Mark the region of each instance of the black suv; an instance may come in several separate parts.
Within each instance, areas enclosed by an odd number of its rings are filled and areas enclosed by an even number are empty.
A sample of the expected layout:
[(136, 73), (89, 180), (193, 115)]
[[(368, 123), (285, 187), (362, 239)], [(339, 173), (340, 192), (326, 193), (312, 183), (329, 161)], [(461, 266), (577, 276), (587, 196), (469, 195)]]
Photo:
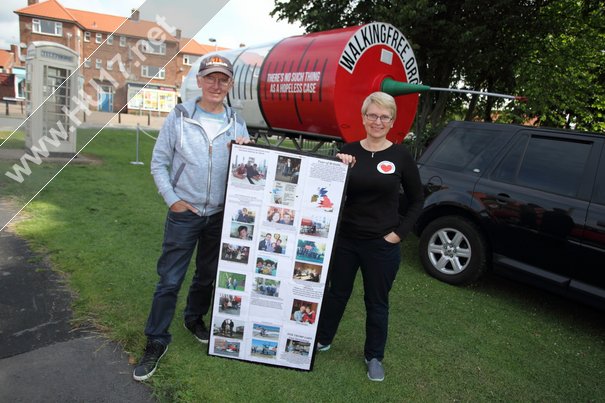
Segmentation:
[(429, 274), (450, 284), (467, 284), (479, 278), (487, 268), (605, 309), (605, 135), (511, 125), (468, 122), (452, 122), (435, 139), (418, 161), (426, 198), (423, 212), (416, 225), (422, 264)]

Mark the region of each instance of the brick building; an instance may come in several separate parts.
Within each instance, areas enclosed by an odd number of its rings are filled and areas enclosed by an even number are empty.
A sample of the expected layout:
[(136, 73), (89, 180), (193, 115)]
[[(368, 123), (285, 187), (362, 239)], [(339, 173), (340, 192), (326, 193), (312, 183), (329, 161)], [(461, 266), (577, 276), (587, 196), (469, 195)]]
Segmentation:
[(11, 50), (0, 50), (0, 100), (23, 97), (25, 72), (20, 56), (20, 50), (17, 45), (11, 45)]
[(171, 110), (178, 99), (180, 87), (193, 62), (200, 56), (215, 50), (215, 46), (198, 44), (194, 39), (182, 38), (180, 30), (169, 32), (153, 21), (140, 20), (138, 10), (125, 21), (123, 17), (65, 8), (56, 0), (39, 1), (28, 0), (28, 6), (14, 11), (19, 16), (20, 41), (27, 45), (33, 41), (49, 41), (59, 43), (72, 49), (79, 54), (84, 90), (101, 111), (117, 112), (125, 106), (129, 113), (138, 113), (142, 111), (151, 111), (163, 114)]

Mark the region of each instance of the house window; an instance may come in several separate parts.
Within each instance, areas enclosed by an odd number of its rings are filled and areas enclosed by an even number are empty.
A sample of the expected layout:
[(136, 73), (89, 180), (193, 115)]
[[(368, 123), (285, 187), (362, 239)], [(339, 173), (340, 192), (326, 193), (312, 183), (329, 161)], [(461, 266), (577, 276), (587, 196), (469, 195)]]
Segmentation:
[(107, 38), (107, 45), (112, 45), (113, 43), (113, 36), (111, 35), (110, 34)]
[(106, 69), (108, 70), (112, 70), (113, 68), (113, 64), (114, 64), (113, 60), (107, 60), (107, 65)]
[(197, 56), (191, 55), (183, 55), (183, 64), (186, 65), (192, 65), (197, 60)]
[(97, 69), (101, 69), (102, 65), (102, 60), (100, 59), (96, 59), (96, 61), (95, 68)]
[(35, 33), (57, 36), (62, 36), (62, 23), (60, 22), (51, 21), (39, 19), (32, 19), (32, 31)]
[(124, 36), (120, 36), (120, 41), (119, 43), (121, 47), (126, 47), (126, 37)]
[(89, 59), (85, 59), (84, 66), (86, 68), (90, 68), (91, 66), (91, 61)]
[(96, 43), (98, 44), (102, 43), (103, 39), (102, 38), (102, 34), (100, 33), (96, 33), (95, 40)]
[(162, 68), (155, 66), (142, 65), (141, 72), (142, 77), (150, 78), (163, 79), (165, 78), (165, 70)]
[(145, 53), (154, 54), (158, 54), (162, 55), (166, 54), (166, 47), (165, 43), (161, 43), (156, 45), (148, 41), (144, 41), (143, 43), (143, 47), (142, 48)]
[(84, 35), (84, 41), (86, 42), (90, 42), (91, 33), (89, 32), (85, 32)]

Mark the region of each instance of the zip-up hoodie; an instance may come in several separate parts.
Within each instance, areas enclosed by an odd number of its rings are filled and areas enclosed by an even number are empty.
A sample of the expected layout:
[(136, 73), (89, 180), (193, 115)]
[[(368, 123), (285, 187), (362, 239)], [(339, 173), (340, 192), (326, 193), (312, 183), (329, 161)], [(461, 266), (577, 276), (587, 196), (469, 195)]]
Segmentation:
[(223, 210), (229, 164), (229, 151), (228, 144), (237, 137), (249, 137), (245, 122), (235, 114), (232, 108), (225, 106), (229, 124), (210, 142), (200, 123), (193, 118), (198, 98), (178, 105), (170, 112), (161, 129), (154, 147), (151, 162), (151, 172), (159, 192), (169, 206), (182, 199), (196, 208), (201, 216), (209, 216)]

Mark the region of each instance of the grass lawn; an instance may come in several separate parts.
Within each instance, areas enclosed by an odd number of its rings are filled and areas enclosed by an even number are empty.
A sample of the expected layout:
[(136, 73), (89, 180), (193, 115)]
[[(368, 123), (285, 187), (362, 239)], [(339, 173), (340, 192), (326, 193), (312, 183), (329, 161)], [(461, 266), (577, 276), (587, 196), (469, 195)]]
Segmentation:
[[(391, 294), (390, 334), (384, 363), (387, 373), (384, 383), (367, 381), (362, 353), (365, 317), (360, 277), (331, 351), (317, 354), (313, 371), (305, 372), (207, 356), (206, 351), (182, 326), (181, 315), (189, 279), (185, 282), (172, 330), (174, 340), (151, 382), (159, 401), (223, 402), (230, 401), (273, 402), (277, 401), (300, 402), (503, 401), (587, 402), (605, 401), (605, 328), (604, 313), (545, 292), (490, 275), (477, 285), (464, 288), (453, 287), (432, 279), (423, 272), (417, 257), (417, 239), (412, 236), (404, 242), (404, 260)], [(40, 253), (48, 254), (57, 270), (65, 273), (76, 295), (74, 310), (78, 321), (92, 323), (131, 353), (133, 363), (140, 357), (145, 341), (143, 331), (156, 281), (155, 264), (160, 252), (166, 208), (157, 192), (148, 169), (153, 140), (141, 135), (140, 166), (130, 164), (134, 159), (134, 131), (104, 130), (84, 151), (101, 159), (101, 164), (68, 166), (30, 203), (25, 212), (30, 219), (19, 222), (15, 229)], [(2, 195), (27, 194), (38, 185), (33, 178), (20, 185), (0, 181)], [(81, 141), (95, 132), (80, 130)], [(0, 162), (2, 174), (12, 164)]]

